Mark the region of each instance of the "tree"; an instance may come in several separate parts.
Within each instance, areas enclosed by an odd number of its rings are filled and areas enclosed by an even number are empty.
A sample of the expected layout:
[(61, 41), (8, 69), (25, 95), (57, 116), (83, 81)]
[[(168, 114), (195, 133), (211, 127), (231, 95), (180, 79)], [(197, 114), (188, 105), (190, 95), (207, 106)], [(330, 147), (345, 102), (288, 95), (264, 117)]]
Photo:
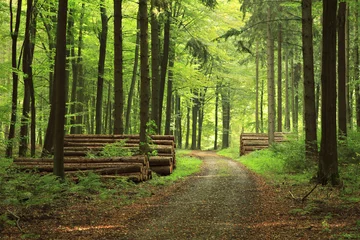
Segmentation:
[(18, 85), (19, 77), (17, 72), (18, 68), (17, 61), (17, 42), (19, 31), (21, 15), (22, 0), (18, 0), (16, 16), (15, 27), (13, 27), (13, 12), (12, 7), (13, 1), (11, 0), (9, 4), (10, 10), (10, 30), (12, 41), (12, 66), (13, 70), (12, 75), (13, 82), (12, 87), (12, 107), (10, 124), (10, 128), (8, 138), (8, 142), (6, 150), (6, 157), (10, 159), (13, 155), (13, 146), (15, 134), (15, 127), (17, 116), (17, 112), (18, 90)]
[(123, 52), (122, 48), (123, 42), (122, 35), (122, 0), (114, 0), (114, 39), (115, 37), (114, 46), (114, 50), (115, 54), (114, 61), (114, 94), (115, 98), (114, 111), (114, 134), (124, 134), (123, 111), (124, 105), (123, 98), (124, 100), (123, 91)]
[(160, 60), (159, 34), (158, 9), (158, 0), (151, 0), (151, 69), (152, 77), (151, 79), (152, 83), (151, 106), (151, 118), (156, 126), (156, 132), (160, 132), (158, 128), (160, 126), (159, 121), (159, 108), (160, 100), (159, 96), (160, 92), (160, 76), (159, 72)]
[[(99, 53), (98, 72), (97, 92), (96, 103), (96, 134), (100, 134), (101, 132), (102, 114), (103, 92), (104, 72), (105, 64), (106, 48), (107, 42), (108, 22), (108, 18), (106, 13), (105, 0), (101, 0), (100, 7), (101, 19), (102, 27), (101, 32), (98, 37), (99, 37), (100, 45)], [(117, 79), (114, 80), (117, 81)]]
[(268, 73), (267, 77), (268, 83), (267, 82), (268, 91), (268, 130), (269, 144), (272, 144), (274, 142), (275, 122), (275, 95), (274, 72), (274, 38), (273, 36), (271, 23), (272, 15), (271, 7), (269, 5), (268, 9), (268, 13), (267, 34), (267, 69)]
[(322, 184), (326, 184), (329, 180), (334, 185), (339, 183), (338, 161), (337, 150), (337, 139), (336, 135), (337, 131), (336, 126), (336, 26), (337, 0), (329, 0), (323, 2), (323, 44), (321, 84), (322, 90), (321, 122), (321, 142), (320, 157), (318, 171), (318, 179)]
[(59, 177), (63, 179), (64, 177), (64, 157), (63, 153), (64, 145), (64, 135), (65, 113), (65, 102), (66, 84), (62, 83), (65, 78), (66, 56), (66, 35), (67, 13), (67, 8), (68, 0), (59, 1), (58, 10), (58, 19), (56, 49), (55, 72), (55, 85), (57, 94), (55, 104), (51, 107), (55, 107), (55, 125), (54, 148), (54, 174)]
[(347, 114), (346, 113), (347, 109), (346, 102), (346, 59), (345, 61), (346, 53), (345, 28), (346, 6), (346, 2), (340, 2), (339, 6), (338, 15), (338, 118), (339, 136), (342, 137), (347, 135), (347, 122), (346, 118)]
[(316, 122), (315, 99), (314, 69), (313, 52), (313, 32), (312, 27), (313, 23), (312, 16), (312, 0), (302, 0), (302, 37), (303, 47), (302, 45), (303, 53), (303, 65), (304, 87), (304, 103), (305, 137), (305, 153), (307, 159), (316, 159), (318, 151), (317, 148), (317, 135)]
[(140, 85), (140, 151), (145, 154), (149, 153), (149, 149), (147, 135), (147, 124), (149, 119), (150, 85), (149, 73), (148, 56), (148, 21), (147, 4), (147, 0), (139, 0), (139, 7), (140, 29), (140, 70), (141, 68), (140, 74), (141, 78)]

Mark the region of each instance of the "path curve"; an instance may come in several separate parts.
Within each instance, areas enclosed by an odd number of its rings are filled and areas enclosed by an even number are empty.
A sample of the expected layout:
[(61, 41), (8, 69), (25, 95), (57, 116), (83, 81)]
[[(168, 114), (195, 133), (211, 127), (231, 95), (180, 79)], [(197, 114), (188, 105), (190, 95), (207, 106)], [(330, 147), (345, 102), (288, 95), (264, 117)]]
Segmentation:
[(253, 215), (259, 212), (260, 206), (259, 189), (253, 177), (243, 166), (236, 162), (227, 158), (219, 156), (212, 152), (203, 152), (198, 151), (191, 153), (195, 156), (201, 158), (204, 162), (201, 172), (189, 178), (184, 185), (163, 199), (149, 206), (143, 214), (143, 220), (139, 222), (138, 216), (130, 220), (127, 226), (128, 232), (115, 236), (119, 239), (254, 239), (255, 233), (259, 238), (261, 234), (255, 228), (251, 227), (254, 223), (255, 219)]

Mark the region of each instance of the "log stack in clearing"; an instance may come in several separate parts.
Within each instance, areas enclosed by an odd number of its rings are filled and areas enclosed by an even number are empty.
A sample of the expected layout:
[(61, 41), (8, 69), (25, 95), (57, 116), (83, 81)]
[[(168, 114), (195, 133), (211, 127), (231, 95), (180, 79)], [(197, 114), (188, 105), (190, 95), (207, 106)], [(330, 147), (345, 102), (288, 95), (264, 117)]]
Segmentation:
[[(244, 155), (257, 150), (261, 150), (267, 148), (268, 148), (268, 134), (266, 133), (242, 133), (240, 136), (240, 156)], [(285, 136), (286, 133), (279, 132), (275, 132), (275, 142), (282, 142), (286, 141)]]
[[(151, 150), (157, 152), (157, 156), (152, 156), (148, 157), (143, 155), (139, 155), (124, 157), (108, 157), (90, 158), (86, 157), (89, 152), (95, 155), (99, 154), (103, 149), (105, 145), (117, 142), (122, 140), (126, 143), (121, 147), (129, 150), (134, 153), (138, 153), (139, 139), (139, 135), (66, 135), (64, 141), (64, 165), (66, 173), (71, 174), (81, 171), (83, 172), (90, 171), (100, 174), (105, 178), (113, 178), (118, 176), (127, 177), (136, 182), (145, 181), (151, 178), (152, 171), (162, 175), (167, 175), (171, 174), (176, 165), (175, 154), (175, 149), (174, 136), (168, 135), (155, 135), (151, 136)], [(32, 158), (19, 158), (14, 160), (15, 164), (24, 169), (35, 168), (41, 172), (53, 172), (53, 159), (45, 158), (38, 159)]]

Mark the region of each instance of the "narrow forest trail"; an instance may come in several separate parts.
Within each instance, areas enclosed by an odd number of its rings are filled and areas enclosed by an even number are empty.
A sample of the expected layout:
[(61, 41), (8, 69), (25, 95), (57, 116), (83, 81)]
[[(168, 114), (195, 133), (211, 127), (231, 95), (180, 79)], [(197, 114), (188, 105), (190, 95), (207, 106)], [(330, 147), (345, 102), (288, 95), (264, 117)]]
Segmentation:
[[(142, 213), (141, 222), (139, 217), (135, 216), (127, 222), (125, 229), (121, 232), (114, 232), (107, 235), (108, 239), (230, 239), (276, 239), (266, 227), (264, 223), (269, 215), (263, 214), (264, 207), (261, 203), (261, 189), (254, 176), (238, 163), (232, 160), (219, 156), (212, 152), (202, 152), (198, 151), (193, 153), (194, 156), (201, 158), (204, 162), (202, 171), (198, 174), (189, 178), (184, 185), (179, 188), (166, 197), (149, 205)], [(272, 214), (271, 219), (277, 218)]]

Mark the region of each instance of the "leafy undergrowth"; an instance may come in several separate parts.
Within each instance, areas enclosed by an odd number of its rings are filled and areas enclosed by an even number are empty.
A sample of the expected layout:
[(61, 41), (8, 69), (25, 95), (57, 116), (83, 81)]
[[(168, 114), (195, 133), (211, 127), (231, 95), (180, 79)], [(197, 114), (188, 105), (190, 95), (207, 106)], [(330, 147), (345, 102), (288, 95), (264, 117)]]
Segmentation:
[(239, 152), (237, 148), (224, 149), (218, 152), (218, 154), (232, 158), (244, 164), (247, 168), (261, 176), (267, 183), (271, 185), (278, 196), (279, 201), (284, 201), (284, 204), (291, 205), (291, 209), (288, 213), (305, 224), (304, 227), (310, 229), (313, 227), (312, 222), (320, 222), (324, 232), (329, 233), (332, 239), (360, 239), (360, 147), (360, 135), (357, 133), (350, 133), (346, 143), (339, 143), (339, 170), (342, 183), (339, 187), (316, 185), (314, 179), (317, 169), (317, 163), (306, 161), (303, 150), (304, 146), (303, 139), (295, 140), (285, 143), (275, 145), (267, 149), (254, 152), (244, 156), (239, 157)]
[[(171, 185), (183, 178), (199, 171), (202, 161), (191, 157), (187, 157), (185, 151), (177, 151), (177, 166), (172, 175), (164, 177), (161, 177), (154, 174), (153, 179), (142, 183), (136, 184), (123, 178), (102, 180), (99, 175), (92, 173), (78, 173), (76, 183), (71, 179), (67, 179), (63, 182), (57, 180), (53, 174), (41, 175), (34, 172), (22, 172), (11, 166), (12, 160), (6, 159), (1, 159), (0, 165), (0, 239), (3, 232), (21, 231), (25, 221), (36, 221), (36, 219), (53, 218), (56, 213), (65, 207), (72, 208), (78, 205), (80, 207), (87, 206), (87, 208), (103, 206), (121, 207), (161, 192), (164, 187)], [(37, 238), (26, 231), (21, 236), (24, 238)], [(78, 222), (83, 217), (79, 215)]]

